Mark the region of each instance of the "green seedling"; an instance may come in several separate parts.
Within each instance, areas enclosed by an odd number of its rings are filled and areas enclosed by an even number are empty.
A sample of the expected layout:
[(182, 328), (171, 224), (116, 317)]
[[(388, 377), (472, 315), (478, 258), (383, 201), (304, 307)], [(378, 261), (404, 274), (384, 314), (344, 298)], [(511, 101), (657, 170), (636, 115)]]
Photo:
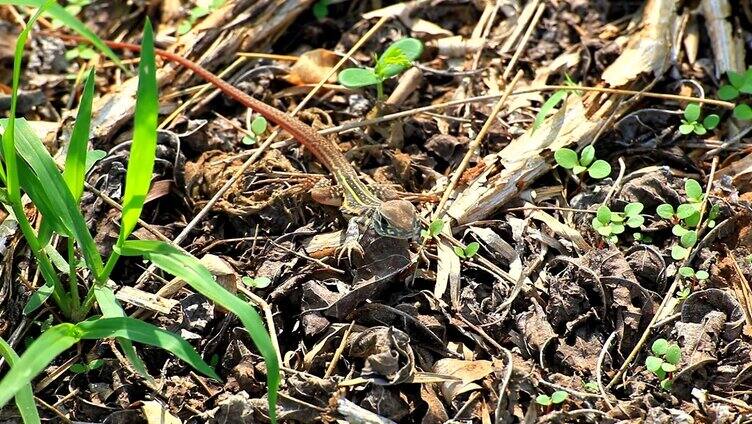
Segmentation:
[[(77, 16), (83, 9), (85, 7), (91, 4), (93, 0), (69, 0), (66, 6), (64, 6), (64, 10), (72, 16)], [(58, 28), (62, 27), (66, 25), (64, 21), (58, 18), (52, 18), (52, 24), (54, 28)]]
[(470, 259), (477, 254), (480, 246), (478, 242), (472, 242), (467, 245), (467, 247), (463, 248), (459, 246), (455, 246), (454, 249), (455, 254), (462, 259)]
[(601, 205), (596, 212), (596, 216), (592, 221), (592, 227), (601, 235), (605, 237), (613, 243), (618, 243), (618, 235), (624, 233), (626, 227), (633, 228), (640, 228), (644, 222), (644, 218), (641, 214), (644, 207), (642, 203), (636, 202), (625, 205), (624, 212), (613, 212), (606, 205)]
[[(685, 182), (685, 191), (687, 198), (687, 202), (680, 205), (675, 209), (671, 204), (661, 204), (656, 209), (656, 213), (659, 217), (669, 220), (674, 223), (672, 233), (679, 238), (679, 243), (672, 247), (672, 257), (676, 260), (681, 260), (687, 258), (692, 248), (697, 241), (697, 233), (696, 229), (701, 220), (701, 212), (704, 199), (704, 193), (699, 183), (693, 179), (687, 179)], [(708, 214), (708, 227), (716, 226), (715, 218), (716, 220), (720, 210), (718, 206), (714, 205), (710, 210)]]
[(251, 122), (250, 129), (250, 133), (245, 135), (242, 140), (242, 143), (246, 145), (252, 145), (257, 143), (259, 137), (267, 130), (268, 124), (267, 120), (262, 116), (258, 116)]
[(535, 401), (538, 404), (545, 407), (548, 412), (553, 406), (561, 404), (568, 398), (569, 394), (565, 391), (561, 390), (557, 390), (550, 396), (543, 394), (537, 396)]
[(421, 41), (413, 38), (403, 38), (390, 45), (377, 60), (375, 68), (352, 68), (346, 69), (339, 73), (338, 78), (340, 83), (346, 87), (354, 89), (371, 86), (376, 86), (378, 99), (382, 100), (384, 96), (383, 87), (384, 81), (395, 76), (400, 74), (412, 66), (412, 63), (421, 56), (423, 49), (423, 45)]
[(611, 167), (609, 163), (601, 159), (595, 160), (595, 150), (593, 146), (589, 145), (584, 148), (579, 156), (574, 150), (566, 148), (560, 148), (555, 152), (554, 157), (557, 164), (563, 168), (571, 170), (573, 174), (578, 175), (586, 171), (591, 178), (598, 179), (602, 179), (608, 176), (611, 172)]
[(218, 9), (223, 5), (225, 0), (214, 0), (207, 6), (196, 6), (191, 9), (187, 18), (180, 22), (177, 28), (178, 35), (184, 35), (190, 31), (198, 20), (208, 15)]
[(319, 0), (312, 6), (312, 12), (315, 18), (319, 21), (321, 21), (329, 16), (328, 5), (329, 7), (330, 1), (328, 0)]
[(74, 364), (70, 367), (70, 371), (74, 373), (81, 374), (98, 369), (105, 364), (105, 360), (101, 359), (95, 359), (87, 363), (78, 363)]
[(704, 270), (700, 270), (696, 271), (691, 267), (686, 266), (679, 268), (678, 272), (680, 276), (686, 279), (695, 279), (699, 281), (705, 280), (709, 278), (709, 273)]
[(676, 298), (680, 301), (684, 301), (688, 298), (691, 293), (691, 289), (688, 287), (684, 287), (677, 293)]
[(271, 279), (267, 277), (262, 276), (253, 278), (254, 277), (245, 276), (241, 278), (241, 282), (246, 285), (253, 288), (262, 289), (268, 287), (271, 283)]
[(586, 383), (583, 383), (583, 388), (588, 392), (593, 393), (597, 393), (599, 392), (599, 388), (597, 382), (594, 381), (590, 381)]
[(421, 229), (421, 237), (425, 239), (436, 237), (442, 232), (444, 225), (444, 221), (441, 219), (436, 219), (429, 225), (428, 229)]
[(653, 355), (649, 355), (644, 362), (647, 369), (658, 377), (661, 387), (666, 390), (670, 390), (672, 385), (672, 376), (677, 370), (677, 366), (681, 359), (681, 348), (675, 343), (670, 343), (665, 339), (660, 338), (654, 341), (651, 348)]
[[(741, 94), (752, 94), (752, 67), (743, 73), (737, 73), (730, 70), (727, 75), (729, 83), (720, 87), (718, 91), (718, 97), (723, 100), (730, 101), (738, 99)], [(735, 106), (733, 113), (734, 117), (740, 120), (752, 120), (752, 108), (747, 104), (742, 103)]]
[(687, 135), (693, 132), (697, 135), (704, 135), (708, 131), (716, 128), (720, 121), (719, 115), (713, 114), (707, 115), (700, 123), (701, 113), (701, 106), (696, 103), (689, 103), (684, 110), (684, 118), (678, 130), (683, 134)]
[[(571, 92), (573, 92), (579, 95), (580, 91), (566, 90), (556, 90), (546, 101), (541, 107), (537, 114), (532, 128), (534, 133), (542, 125), (546, 117), (553, 113), (560, 103), (564, 101)], [(570, 78), (566, 73), (564, 85), (575, 87), (579, 85)]]
[(653, 241), (652, 237), (648, 235), (644, 234), (640, 232), (636, 232), (633, 234), (633, 238), (637, 241), (646, 244), (651, 244)]
[(91, 60), (98, 56), (98, 53), (94, 49), (87, 45), (79, 45), (65, 52), (65, 56), (66, 60), (71, 61), (78, 58), (86, 60)]
[[(237, 316), (265, 360), (267, 378), (270, 421), (276, 422), (276, 401), (279, 382), (279, 365), (273, 344), (260, 316), (249, 304), (220, 286), (209, 271), (192, 255), (168, 243), (151, 240), (132, 240), (131, 236), (136, 227), (151, 185), (156, 156), (158, 115), (159, 109), (153, 31), (148, 19), (144, 27), (138, 73), (138, 85), (128, 163), (126, 171), (118, 238), (112, 247), (98, 246), (85, 220), (80, 202), (84, 188), (86, 171), (98, 155), (88, 151), (95, 73), (90, 71), (85, 81), (62, 172), (37, 134), (25, 119), (16, 117), (23, 51), (31, 29), (43, 10), (37, 10), (17, 38), (14, 55), (9, 119), (1, 119), (0, 197), (6, 209), (12, 212), (33, 259), (32, 265), (43, 283), (31, 296), (24, 308), (24, 314), (30, 315), (50, 300), (54, 303), (54, 317), (64, 319), (47, 324), (19, 356), (0, 342), (0, 353), (11, 365), (0, 380), (0, 410), (12, 399), (30, 411), (34, 409), (33, 394), (29, 404), (30, 382), (59, 356), (83, 341), (113, 339), (132, 368), (147, 380), (151, 380), (145, 365), (134, 348), (134, 342), (162, 348), (200, 373), (214, 380), (221, 378), (184, 338), (148, 322), (128, 317), (108, 282), (121, 256), (133, 256), (150, 262), (163, 271), (184, 281), (194, 290)], [(96, 41), (90, 30), (53, 1), (46, 1), (50, 13), (78, 32)], [(29, 199), (41, 217), (33, 226), (26, 213)], [(96, 47), (104, 46), (100, 39)]]

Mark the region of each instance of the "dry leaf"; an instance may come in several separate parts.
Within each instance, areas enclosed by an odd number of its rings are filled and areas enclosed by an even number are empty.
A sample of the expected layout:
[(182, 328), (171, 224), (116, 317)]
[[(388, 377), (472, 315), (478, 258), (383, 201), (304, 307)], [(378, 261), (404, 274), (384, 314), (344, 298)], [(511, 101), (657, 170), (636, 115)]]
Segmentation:
[[(328, 75), (333, 67), (340, 59), (338, 55), (326, 49), (316, 49), (302, 54), (291, 68), (289, 74), (284, 78), (293, 85), (313, 84), (317, 84)], [(332, 83), (336, 82), (336, 73), (327, 81)]]

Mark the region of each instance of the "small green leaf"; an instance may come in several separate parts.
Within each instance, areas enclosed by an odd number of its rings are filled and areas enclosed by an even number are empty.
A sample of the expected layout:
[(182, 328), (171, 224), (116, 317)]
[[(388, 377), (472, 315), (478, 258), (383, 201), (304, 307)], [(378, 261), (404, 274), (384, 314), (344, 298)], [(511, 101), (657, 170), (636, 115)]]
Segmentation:
[(679, 130), (680, 133), (686, 135), (691, 134), (694, 130), (694, 125), (689, 123), (685, 123), (685, 124), (680, 125)]
[(719, 115), (715, 114), (711, 114), (706, 117), (705, 117), (703, 121), (703, 125), (706, 129), (711, 130), (717, 127), (720, 122), (720, 118)]
[(660, 384), (663, 389), (668, 391), (671, 390), (673, 383), (670, 379), (663, 379), (660, 383)]
[(597, 210), (596, 212), (596, 216), (597, 220), (601, 222), (603, 224), (607, 224), (611, 222), (612, 217), (612, 213), (609, 208), (605, 205), (601, 205)]
[(431, 223), (429, 227), (429, 236), (434, 237), (438, 235), (442, 232), (444, 225), (444, 221), (441, 219), (437, 219), (432, 222)]
[(699, 104), (695, 103), (690, 103), (685, 107), (684, 114), (685, 119), (689, 122), (693, 122), (698, 120), (700, 116), (701, 112), (701, 108)]
[(694, 123), (694, 128), (693, 130), (696, 135), (704, 135), (708, 132), (707, 131), (700, 123)]
[(630, 217), (637, 216), (643, 211), (644, 207), (643, 203), (637, 202), (632, 202), (634, 203), (630, 203), (625, 206), (624, 211), (625, 216)]
[(588, 145), (581, 151), (580, 156), (580, 164), (587, 167), (592, 163), (595, 158), (595, 150), (592, 145)]
[(739, 91), (734, 87), (730, 85), (722, 85), (718, 91), (717, 95), (721, 100), (728, 101), (736, 99), (739, 95)]
[(576, 165), (572, 170), (572, 173), (576, 175), (578, 175), (586, 171), (588, 169), (585, 167), (580, 165)]
[(573, 150), (566, 148), (560, 148), (555, 152), (554, 157), (557, 164), (562, 167), (566, 169), (573, 169), (574, 167), (579, 165), (578, 157), (577, 153)]
[(392, 43), (382, 55), (382, 56), (388, 54), (392, 50), (399, 50), (412, 61), (417, 60), (421, 55), (423, 51), (423, 44), (420, 40), (413, 38), (403, 38), (393, 43)]
[(598, 159), (588, 169), (588, 173), (591, 178), (598, 179), (602, 179), (608, 176), (611, 172), (611, 167), (609, 163), (603, 160)]
[(622, 234), (625, 230), (625, 226), (622, 224), (612, 222), (610, 225), (610, 229), (612, 234), (617, 234), (615, 235)]
[(663, 361), (662, 359), (654, 356), (648, 356), (645, 361), (645, 365), (648, 370), (654, 373), (661, 369), (661, 364), (662, 366)]
[(733, 116), (737, 119), (747, 121), (752, 120), (752, 107), (746, 104), (741, 104), (736, 106), (733, 112)]
[(700, 219), (700, 215), (699, 210), (700, 205), (696, 203), (697, 210), (696, 212), (683, 220), (684, 224), (688, 227), (692, 228), (696, 228), (699, 223)]
[(659, 338), (654, 341), (651, 347), (651, 351), (656, 355), (659, 356), (663, 356), (666, 352), (668, 348), (669, 344), (667, 340), (662, 338)]
[(690, 247), (694, 246), (697, 241), (697, 232), (693, 230), (689, 230), (685, 234), (681, 236), (680, 241), (682, 246), (686, 248), (690, 248)]
[(643, 216), (640, 215), (634, 216), (628, 218), (625, 225), (631, 228), (637, 228), (641, 227), (644, 223), (645, 220)]
[(677, 209), (676, 214), (678, 218), (683, 219), (689, 218), (689, 217), (698, 212), (698, 207), (694, 204), (687, 203), (680, 205)]
[(250, 135), (246, 134), (241, 140), (242, 144), (247, 145), (253, 145), (256, 143), (257, 139), (254, 137)]
[(353, 68), (342, 70), (338, 75), (338, 79), (341, 84), (348, 88), (360, 88), (381, 83), (381, 81), (373, 71), (369, 69)]
[(319, 0), (312, 6), (312, 12), (314, 16), (319, 21), (325, 19), (328, 15), (328, 6), (329, 0)]
[(547, 116), (551, 114), (554, 110), (566, 97), (568, 93), (566, 90), (560, 90), (553, 93), (546, 101), (541, 107), (539, 111), (536, 115), (533, 125), (533, 132), (541, 127)]
[(583, 384), (584, 389), (587, 391), (591, 393), (598, 393), (599, 390), (597, 382), (590, 381), (588, 382)]
[(675, 260), (681, 260), (685, 259), (688, 255), (689, 251), (683, 247), (677, 244), (677, 245), (672, 246), (671, 251), (672, 258)]
[(259, 277), (254, 278), (254, 286), (257, 288), (264, 288), (268, 287), (271, 283), (271, 279), (267, 277), (263, 276)]
[(685, 267), (680, 267), (678, 271), (679, 274), (684, 277), (689, 278), (694, 277), (695, 273), (692, 267), (684, 266)]
[(79, 363), (78, 363), (71, 365), (72, 366), (68, 369), (72, 372), (77, 374), (81, 374), (85, 373), (90, 370), (89, 369), (85, 364)]
[(460, 258), (465, 259), (466, 257), (464, 249), (458, 246), (454, 246), (453, 249), (455, 254)]
[(710, 209), (709, 213), (708, 214), (708, 220), (712, 220), (716, 219), (719, 215), (720, 211), (720, 206), (717, 204), (713, 204)]
[(735, 88), (740, 89), (745, 84), (746, 80), (746, 73), (740, 73), (733, 71), (728, 71), (727, 76), (731, 85)]
[(674, 209), (672, 205), (663, 203), (656, 208), (656, 212), (659, 217), (666, 219), (672, 219), (674, 214)]
[(709, 274), (707, 271), (703, 270), (699, 270), (695, 275), (698, 280), (705, 280), (709, 278)]
[(558, 390), (551, 395), (551, 402), (554, 404), (559, 404), (563, 402), (568, 398), (568, 394), (566, 391)]
[(688, 197), (693, 200), (698, 201), (702, 201), (703, 193), (702, 187), (696, 180), (692, 179), (687, 179), (685, 182), (685, 191)]
[(552, 402), (550, 397), (544, 394), (543, 394), (536, 396), (536, 403), (543, 406), (547, 406), (551, 405)]
[(611, 234), (611, 230), (610, 223), (605, 223), (607, 224), (602, 223), (597, 217), (592, 219), (592, 226), (600, 235), (604, 236), (608, 236)]
[(378, 59), (374, 72), (378, 76), (384, 79), (390, 78), (399, 74), (411, 66), (411, 62), (417, 60), (423, 52), (423, 45), (420, 40), (413, 38), (403, 38), (390, 45), (382, 54)]
[(251, 131), (258, 136), (262, 134), (266, 131), (267, 127), (267, 120), (262, 116), (258, 116), (252, 121), (251, 126)]
[(467, 258), (472, 258), (478, 251), (480, 246), (478, 242), (470, 242), (465, 249), (465, 254)]
[(182, 20), (178, 26), (176, 32), (177, 30), (178, 35), (184, 35), (188, 33), (192, 28), (192, 22), (188, 20)]
[(664, 358), (667, 362), (671, 364), (676, 365), (680, 362), (681, 358), (681, 351), (680, 347), (676, 344), (671, 344), (667, 349), (666, 354), (665, 352)]

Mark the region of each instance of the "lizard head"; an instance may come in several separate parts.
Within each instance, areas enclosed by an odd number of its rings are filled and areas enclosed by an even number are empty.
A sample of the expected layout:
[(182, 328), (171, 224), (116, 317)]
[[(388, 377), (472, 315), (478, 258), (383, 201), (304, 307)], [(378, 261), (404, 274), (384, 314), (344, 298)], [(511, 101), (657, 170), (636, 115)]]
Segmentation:
[(389, 200), (383, 202), (376, 210), (373, 217), (373, 222), (374, 228), (379, 235), (387, 237), (406, 239), (412, 238), (418, 233), (419, 227), (416, 208), (409, 201), (403, 200)]

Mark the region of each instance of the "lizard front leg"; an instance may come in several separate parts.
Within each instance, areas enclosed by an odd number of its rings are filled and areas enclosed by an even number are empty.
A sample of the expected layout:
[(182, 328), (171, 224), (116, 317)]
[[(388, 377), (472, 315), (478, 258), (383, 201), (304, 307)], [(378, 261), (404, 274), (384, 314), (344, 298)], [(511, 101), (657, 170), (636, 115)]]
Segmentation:
[(342, 257), (347, 256), (349, 262), (352, 263), (352, 253), (355, 252), (361, 257), (365, 256), (365, 252), (360, 244), (360, 227), (365, 224), (366, 217), (362, 216), (354, 216), (349, 219), (347, 228), (344, 235), (344, 239), (341, 245), (338, 249), (337, 260), (340, 261)]

